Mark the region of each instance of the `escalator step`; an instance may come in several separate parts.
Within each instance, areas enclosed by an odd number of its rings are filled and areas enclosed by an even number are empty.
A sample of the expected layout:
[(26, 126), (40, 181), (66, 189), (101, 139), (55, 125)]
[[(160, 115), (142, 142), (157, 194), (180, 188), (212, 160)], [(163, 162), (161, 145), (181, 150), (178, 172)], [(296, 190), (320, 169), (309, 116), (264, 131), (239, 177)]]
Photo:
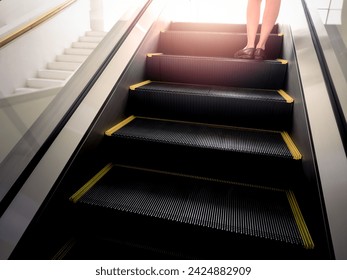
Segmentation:
[(253, 60), (207, 57), (183, 56), (179, 56), (159, 54), (148, 54), (146, 62), (146, 72), (148, 80), (182, 83), (239, 87), (269, 89), (279, 89), (283, 87), (287, 66), (287, 61), (281, 60), (273, 60), (257, 61)]
[[(235, 52), (243, 48), (247, 42), (247, 37), (246, 33), (230, 33), (212, 32), (190, 31), (163, 31), (160, 35), (160, 42), (159, 51), (165, 54), (176, 55), (202, 56), (219, 57), (233, 57)], [(267, 59), (275, 60), (276, 59), (281, 58), (283, 35), (271, 34), (268, 39), (266, 53), (267, 51)]]
[(105, 133), (113, 139), (132, 139), (137, 143), (133, 145), (138, 145), (142, 142), (157, 143), (196, 148), (203, 150), (212, 150), (232, 152), (237, 154), (250, 155), (287, 159), (301, 159), (301, 155), (286, 132), (281, 132), (249, 129), (245, 129), (234, 127), (221, 126), (175, 121), (137, 117), (131, 116)]
[(110, 209), (126, 213), (131, 213), (151, 218), (167, 220), (204, 228), (211, 228), (219, 231), (230, 232), (242, 237), (278, 241), (310, 249), (315, 247), (293, 192), (257, 186), (241, 185), (231, 182), (164, 172), (154, 170), (109, 164), (87, 183), (75, 194), (69, 199), (78, 205), (89, 205), (93, 207)]
[[(247, 28), (246, 24), (236, 24), (218, 23), (196, 22), (171, 22), (169, 28), (169, 30), (182, 31), (197, 31), (218, 32), (241, 33), (245, 33), (247, 32)], [(278, 24), (275, 24), (271, 32), (273, 34), (278, 34), (279, 32), (279, 28)], [(258, 28), (258, 32), (259, 34), (261, 29), (261, 25), (260, 24)]]
[(192, 121), (252, 127), (278, 129), (284, 129), (288, 128), (291, 122), (291, 118), (293, 103), (293, 99), (281, 90), (264, 90), (240, 88), (203, 86), (186, 84), (146, 81), (130, 87), (129, 96), (129, 114), (133, 115), (185, 120)]

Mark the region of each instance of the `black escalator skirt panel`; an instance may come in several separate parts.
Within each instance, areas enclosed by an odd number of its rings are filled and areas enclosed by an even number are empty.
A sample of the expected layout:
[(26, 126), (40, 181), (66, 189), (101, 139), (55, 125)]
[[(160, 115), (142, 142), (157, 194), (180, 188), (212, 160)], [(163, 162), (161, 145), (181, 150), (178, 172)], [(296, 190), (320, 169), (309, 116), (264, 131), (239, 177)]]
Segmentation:
[(129, 115), (147, 116), (152, 117), (187, 120), (199, 122), (206, 122), (220, 124), (243, 126), (276, 129), (286, 129), (290, 126), (293, 104), (293, 100), (282, 91), (238, 88), (210, 86), (204, 86), (183, 84), (146, 81), (138, 86), (134, 85), (129, 92), (129, 104), (128, 111)]
[(146, 62), (146, 75), (149, 80), (192, 84), (213, 85), (237, 87), (250, 88), (275, 89), (279, 89), (283, 87), (287, 66), (286, 61), (276, 60), (277, 61), (270, 60), (262, 61), (239, 59), (208, 57), (182, 56), (167, 55), (162, 54), (160, 55), (148, 55)]
[[(241, 49), (247, 44), (245, 33), (208, 32), (194, 31), (172, 31), (168, 30), (160, 33), (159, 52), (166, 54), (175, 55), (203, 56), (218, 57), (228, 57), (232, 58), (234, 56), (235, 52)], [(266, 52), (267, 54), (267, 59), (274, 60), (282, 57), (282, 51), (283, 35), (279, 34), (271, 34), (268, 39)], [(259, 36), (257, 35), (257, 41)]]
[(245, 237), (278, 241), (310, 249), (314, 247), (313, 243), (296, 201), (294, 194), (290, 191), (286, 191), (256, 186), (240, 185), (230, 182), (214, 180), (206, 178), (191, 177), (180, 174), (168, 173), (153, 170), (134, 168), (127, 166), (116, 166), (110, 165), (106, 174), (97, 183), (92, 179), (93, 184), (71, 197), (72, 201), (78, 204), (94, 206), (155, 218), (193, 225), (197, 227), (206, 227), (218, 230), (230, 232)]
[(166, 120), (135, 117), (129, 117), (130, 122), (113, 132), (107, 134), (116, 139), (130, 139), (143, 142), (167, 144), (202, 149), (232, 152), (243, 154), (249, 154), (270, 157), (288, 159), (293, 159), (293, 154), (284, 140), (283, 134), (279, 132), (261, 130), (245, 129), (234, 127), (219, 126)]

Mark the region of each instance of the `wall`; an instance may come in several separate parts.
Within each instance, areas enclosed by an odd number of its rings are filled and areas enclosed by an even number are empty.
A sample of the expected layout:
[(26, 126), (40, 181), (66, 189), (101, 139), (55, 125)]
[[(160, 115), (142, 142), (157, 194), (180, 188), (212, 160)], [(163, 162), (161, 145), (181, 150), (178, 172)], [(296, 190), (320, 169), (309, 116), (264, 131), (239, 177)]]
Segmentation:
[(318, 11), (322, 20), (324, 24), (341, 24), (341, 13), (343, 2), (343, 0), (307, 0), (313, 2), (314, 2), (318, 9)]
[(347, 2), (345, 2), (343, 3), (342, 12), (342, 16), (341, 14), (342, 21), (341, 25), (338, 26), (339, 31), (344, 42), (345, 46), (347, 46)]
[(133, 7), (139, 6), (144, 0), (116, 0), (118, 1), (112, 0), (90, 0), (91, 12), (90, 11), (91, 26), (93, 30), (103, 31), (108, 32), (113, 27), (116, 22), (120, 19), (126, 20), (127, 11)]
[[(89, 17), (90, 9), (90, 4), (89, 0), (79, 0), (60, 13), (45, 22), (9, 43), (0, 49), (0, 98), (11, 96), (15, 88), (23, 87), (27, 78), (35, 77), (37, 70), (44, 68), (47, 62), (54, 61), (56, 55), (61, 54), (65, 48), (69, 47), (71, 43), (78, 40), (78, 37), (84, 35), (85, 31), (90, 30), (90, 21)], [(6, 3), (9, 14), (15, 15), (14, 7), (19, 7), (24, 6), (28, 9), (35, 0), (25, 1), (25, 3), (32, 3), (23, 5), (23, 0), (1, 0), (0, 4)], [(36, 0), (36, 4), (45, 1), (43, 0)], [(21, 8), (21, 13), (26, 13)], [(6, 15), (5, 19), (10, 20)], [(54, 0), (57, 5), (58, 0)], [(61, 3), (66, 1), (59, 0)], [(22, 2), (21, 6), (18, 2)]]
[(0, 0), (0, 37), (6, 31), (7, 31), (21, 23), (24, 23), (31, 19), (37, 15), (42, 13), (60, 4), (65, 2), (65, 0), (49, 0), (51, 1), (43, 0), (26, 0), (23, 4), (23, 0)]

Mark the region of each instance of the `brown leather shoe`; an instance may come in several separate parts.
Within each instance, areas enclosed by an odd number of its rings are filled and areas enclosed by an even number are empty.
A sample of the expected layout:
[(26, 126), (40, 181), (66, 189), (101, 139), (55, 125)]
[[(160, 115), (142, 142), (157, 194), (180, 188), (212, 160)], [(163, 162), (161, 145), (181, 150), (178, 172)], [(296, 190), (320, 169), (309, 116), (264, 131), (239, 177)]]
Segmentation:
[(247, 49), (242, 49), (238, 51), (234, 54), (234, 58), (243, 59), (253, 59), (254, 57), (255, 48), (245, 48)]
[(261, 49), (262, 48), (257, 48), (254, 52), (254, 59), (257, 60), (265, 60), (266, 58), (266, 54), (265, 50)]

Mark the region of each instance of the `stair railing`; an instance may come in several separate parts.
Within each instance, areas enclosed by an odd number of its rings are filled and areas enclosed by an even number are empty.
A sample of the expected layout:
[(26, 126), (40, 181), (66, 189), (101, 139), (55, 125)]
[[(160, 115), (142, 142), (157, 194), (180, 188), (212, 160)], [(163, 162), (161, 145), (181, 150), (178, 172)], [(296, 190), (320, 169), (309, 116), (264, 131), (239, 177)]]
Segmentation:
[(40, 15), (29, 22), (24, 24), (20, 26), (12, 32), (11, 33), (0, 38), (0, 48), (22, 35), (45, 21), (49, 19), (66, 8), (78, 0), (69, 0), (53, 8), (45, 13), (41, 15)]

